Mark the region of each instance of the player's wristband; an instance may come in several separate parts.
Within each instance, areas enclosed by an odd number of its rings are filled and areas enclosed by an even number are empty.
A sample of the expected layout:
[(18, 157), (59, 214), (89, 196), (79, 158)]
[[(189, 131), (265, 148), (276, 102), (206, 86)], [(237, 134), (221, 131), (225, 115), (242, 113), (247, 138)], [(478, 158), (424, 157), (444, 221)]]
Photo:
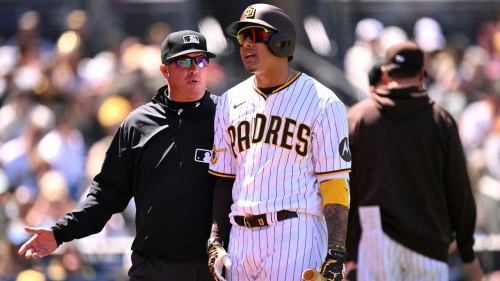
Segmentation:
[(327, 254), (326, 259), (331, 259), (340, 261), (344, 263), (346, 260), (348, 255), (344, 247), (343, 246), (329, 245), (327, 250)]
[(211, 248), (217, 246), (222, 247), (223, 245), (222, 241), (217, 237), (210, 237), (212, 238), (208, 239), (206, 247), (207, 253), (209, 253)]

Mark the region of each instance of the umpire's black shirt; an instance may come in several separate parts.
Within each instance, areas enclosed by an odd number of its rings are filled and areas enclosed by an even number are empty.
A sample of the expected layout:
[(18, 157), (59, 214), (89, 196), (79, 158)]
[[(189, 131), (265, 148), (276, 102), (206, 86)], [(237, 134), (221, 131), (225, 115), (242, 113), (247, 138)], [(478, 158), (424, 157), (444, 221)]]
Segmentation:
[(139, 250), (152, 255), (161, 255), (170, 259), (180, 260), (199, 259), (207, 257), (205, 246), (210, 233), (214, 179), (207, 171), (213, 142), (215, 103), (216, 98), (207, 91), (201, 100), (182, 110), (177, 110), (174, 103), (167, 98), (168, 86), (159, 89), (152, 101), (134, 110), (120, 126), (107, 152), (101, 171), (93, 180), (90, 191), (85, 201), (73, 211), (58, 221), (52, 228), (58, 244), (100, 232), (113, 214), (124, 211), (133, 196), (136, 204), (136, 236), (131, 250)]

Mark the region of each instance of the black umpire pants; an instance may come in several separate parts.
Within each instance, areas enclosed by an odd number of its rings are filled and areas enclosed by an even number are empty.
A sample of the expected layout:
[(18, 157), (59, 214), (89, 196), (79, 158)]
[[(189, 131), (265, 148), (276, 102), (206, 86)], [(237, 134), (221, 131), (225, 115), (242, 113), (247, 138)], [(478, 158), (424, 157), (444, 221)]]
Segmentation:
[(171, 260), (156, 256), (152, 256), (140, 251), (133, 251), (131, 258), (132, 265), (128, 273), (130, 281), (160, 281), (165, 280), (178, 281), (213, 281), (213, 278), (208, 268), (208, 260), (186, 260), (188, 261)]

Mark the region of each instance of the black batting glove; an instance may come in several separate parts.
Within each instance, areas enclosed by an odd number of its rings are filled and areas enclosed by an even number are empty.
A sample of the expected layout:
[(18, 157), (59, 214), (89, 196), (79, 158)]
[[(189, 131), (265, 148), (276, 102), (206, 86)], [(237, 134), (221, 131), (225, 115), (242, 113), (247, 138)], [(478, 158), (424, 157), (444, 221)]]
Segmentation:
[(345, 271), (345, 266), (344, 264), (347, 257), (347, 253), (344, 247), (340, 246), (336, 246), (330, 245), (328, 248), (327, 255), (323, 263), (320, 268), (320, 273), (326, 280), (331, 281), (342, 281), (344, 277)]

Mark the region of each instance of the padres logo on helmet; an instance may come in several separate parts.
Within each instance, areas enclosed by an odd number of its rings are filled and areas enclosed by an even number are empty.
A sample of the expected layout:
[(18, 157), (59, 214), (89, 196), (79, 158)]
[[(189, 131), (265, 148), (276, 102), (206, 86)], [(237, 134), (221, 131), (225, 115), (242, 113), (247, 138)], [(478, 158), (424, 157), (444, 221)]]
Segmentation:
[(255, 12), (256, 10), (254, 6), (249, 6), (244, 12), (245, 17), (248, 18), (253, 18), (255, 16)]
[(251, 23), (263, 26), (277, 32), (269, 37), (267, 44), (274, 55), (280, 57), (288, 57), (289, 61), (293, 59), (293, 55), (296, 43), (296, 31), (293, 23), (287, 14), (281, 8), (266, 4), (255, 4), (246, 8), (241, 16), (239, 21), (234, 22), (229, 25), (226, 30), (230, 35), (235, 36), (240, 29), (247, 23)]

